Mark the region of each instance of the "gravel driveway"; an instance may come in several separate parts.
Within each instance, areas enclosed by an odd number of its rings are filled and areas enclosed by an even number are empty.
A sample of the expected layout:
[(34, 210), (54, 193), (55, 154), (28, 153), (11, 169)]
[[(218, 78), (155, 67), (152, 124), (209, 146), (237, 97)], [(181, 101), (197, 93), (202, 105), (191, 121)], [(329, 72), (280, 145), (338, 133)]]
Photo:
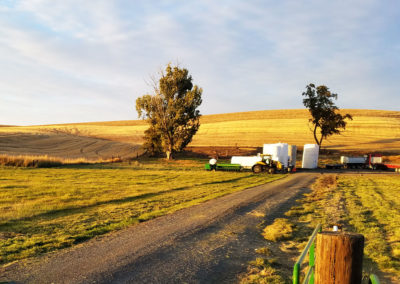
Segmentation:
[(237, 282), (237, 276), (246, 270), (247, 262), (256, 257), (254, 249), (263, 246), (264, 242), (260, 234), (262, 227), (277, 217), (281, 217), (309, 187), (318, 175), (317, 173), (297, 173), (284, 179), (238, 192), (216, 199), (106, 235), (98, 237), (77, 246), (40, 257), (10, 264), (0, 269), (0, 281), (15, 283), (232, 283)]

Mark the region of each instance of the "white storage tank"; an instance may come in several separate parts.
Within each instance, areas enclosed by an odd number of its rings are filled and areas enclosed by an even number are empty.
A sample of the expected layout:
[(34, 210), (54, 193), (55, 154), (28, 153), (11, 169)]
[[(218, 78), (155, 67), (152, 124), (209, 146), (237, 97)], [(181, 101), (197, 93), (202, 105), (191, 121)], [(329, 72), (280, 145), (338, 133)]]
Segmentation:
[(288, 154), (288, 144), (286, 143), (276, 143), (274, 144), (264, 144), (263, 147), (263, 154), (268, 154), (272, 156), (272, 160), (277, 161), (279, 161), (286, 169), (288, 166), (289, 157)]
[(313, 169), (317, 168), (318, 167), (318, 163), (319, 147), (317, 144), (305, 144), (304, 147), (303, 151), (302, 164), (302, 168)]
[(289, 145), (289, 149), (288, 153), (289, 159), (289, 166), (292, 167), (296, 167), (297, 151), (297, 146), (295, 145)]
[(366, 157), (355, 157), (341, 156), (340, 160), (342, 164), (364, 164), (366, 161)]
[(273, 160), (277, 159), (279, 155), (278, 150), (277, 144), (264, 144), (263, 147), (263, 154), (267, 154), (271, 155)]
[(286, 143), (278, 143), (279, 155), (279, 162), (281, 162), (284, 166), (286, 169), (288, 166), (289, 159), (288, 152), (288, 144)]

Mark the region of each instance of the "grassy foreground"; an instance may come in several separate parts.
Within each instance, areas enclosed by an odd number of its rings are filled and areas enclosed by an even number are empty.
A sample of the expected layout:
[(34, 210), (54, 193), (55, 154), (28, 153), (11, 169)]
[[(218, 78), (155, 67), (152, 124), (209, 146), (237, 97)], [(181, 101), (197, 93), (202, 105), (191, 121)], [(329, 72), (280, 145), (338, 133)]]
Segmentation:
[(70, 246), (104, 233), (115, 230), (187, 207), (240, 190), (272, 181), (284, 177), (284, 175), (254, 175), (250, 172), (208, 172), (203, 169), (204, 161), (184, 161), (166, 162), (159, 160), (137, 162), (131, 165), (127, 163), (119, 164), (75, 166), (67, 166), (49, 169), (33, 168), (18, 168), (0, 167), (0, 264), (36, 255), (57, 249)]
[(263, 236), (267, 240), (266, 247), (259, 249), (260, 257), (250, 263), (249, 272), (242, 278), (242, 283), (291, 283), (293, 265), (300, 254), (313, 230), (318, 223), (322, 224), (324, 230), (329, 230), (333, 224), (341, 224), (344, 231), (356, 232), (363, 234), (365, 238), (364, 259), (363, 265), (364, 271), (364, 280), (372, 273), (377, 273), (382, 283), (400, 283), (400, 175), (368, 175), (323, 175), (313, 186), (312, 192), (304, 195), (302, 199), (298, 200), (299, 205), (292, 207), (286, 214), (287, 218), (277, 219), (263, 230)]

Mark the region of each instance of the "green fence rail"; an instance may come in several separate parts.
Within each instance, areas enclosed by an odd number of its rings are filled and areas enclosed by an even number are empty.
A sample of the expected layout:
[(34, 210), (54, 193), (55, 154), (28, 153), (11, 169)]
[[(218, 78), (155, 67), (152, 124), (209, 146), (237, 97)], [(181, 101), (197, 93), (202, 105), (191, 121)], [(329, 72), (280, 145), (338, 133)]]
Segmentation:
[(321, 231), (322, 229), (322, 225), (318, 224), (311, 236), (305, 248), (299, 257), (293, 268), (293, 284), (298, 284), (300, 283), (300, 279), (301, 265), (303, 262), (308, 252), (309, 252), (309, 268), (307, 272), (304, 280), (303, 283), (314, 283), (314, 277), (315, 255), (315, 240), (317, 233)]
[(380, 284), (380, 282), (378, 278), (375, 274), (371, 274), (369, 280), (369, 284)]

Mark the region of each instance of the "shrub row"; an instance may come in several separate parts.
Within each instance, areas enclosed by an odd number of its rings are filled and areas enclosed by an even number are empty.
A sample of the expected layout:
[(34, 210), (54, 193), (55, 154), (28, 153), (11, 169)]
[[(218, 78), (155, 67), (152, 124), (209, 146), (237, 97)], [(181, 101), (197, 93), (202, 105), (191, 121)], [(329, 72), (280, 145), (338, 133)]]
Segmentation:
[(93, 160), (89, 160), (84, 158), (74, 159), (67, 159), (59, 158), (44, 156), (18, 156), (0, 155), (0, 165), (4, 166), (25, 167), (41, 168), (56, 167), (67, 164), (87, 164), (120, 162), (123, 160), (120, 158), (114, 158), (103, 160), (104, 159)]

